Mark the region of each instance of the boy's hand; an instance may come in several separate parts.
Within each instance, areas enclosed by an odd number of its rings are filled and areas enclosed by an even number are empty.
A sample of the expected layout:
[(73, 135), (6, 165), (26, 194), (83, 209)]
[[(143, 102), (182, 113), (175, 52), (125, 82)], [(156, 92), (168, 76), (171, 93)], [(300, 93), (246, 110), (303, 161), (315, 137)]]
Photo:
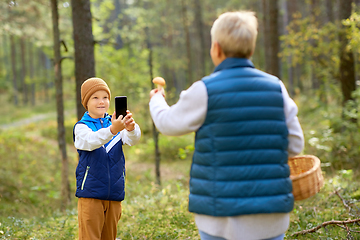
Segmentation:
[(116, 116), (115, 111), (112, 116), (112, 121), (111, 119), (112, 125), (110, 126), (110, 130), (113, 135), (117, 134), (119, 132), (125, 128), (125, 126), (126, 116), (124, 119), (122, 115), (120, 115), (116, 120)]
[(128, 131), (133, 131), (135, 128), (135, 122), (133, 118), (132, 119), (132, 114), (128, 109), (127, 111), (127, 115), (125, 117), (125, 129)]
[(150, 100), (155, 94), (159, 93), (163, 95), (164, 98), (165, 96), (165, 92), (163, 88), (160, 89), (162, 90), (156, 89), (154, 89), (150, 91)]

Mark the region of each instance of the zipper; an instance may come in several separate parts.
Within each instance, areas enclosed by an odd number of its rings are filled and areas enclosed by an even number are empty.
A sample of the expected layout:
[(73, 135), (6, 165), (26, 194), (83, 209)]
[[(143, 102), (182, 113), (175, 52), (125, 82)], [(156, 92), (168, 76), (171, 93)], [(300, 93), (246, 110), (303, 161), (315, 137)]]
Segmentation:
[(81, 186), (81, 190), (85, 189), (84, 188), (84, 186), (88, 173), (88, 172), (90, 168), (90, 166), (87, 166), (83, 181)]

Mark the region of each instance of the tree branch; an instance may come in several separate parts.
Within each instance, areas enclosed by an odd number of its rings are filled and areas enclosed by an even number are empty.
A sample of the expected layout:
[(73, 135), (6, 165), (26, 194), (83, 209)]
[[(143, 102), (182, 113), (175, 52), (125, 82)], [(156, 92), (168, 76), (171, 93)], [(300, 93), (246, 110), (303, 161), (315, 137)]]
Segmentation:
[(319, 229), (328, 225), (336, 225), (340, 224), (346, 226), (346, 224), (348, 224), (358, 222), (360, 221), (360, 219), (353, 219), (355, 220), (339, 221), (335, 220), (329, 221), (322, 223), (322, 224), (310, 229), (297, 232), (293, 233), (291, 236), (303, 235), (309, 233), (315, 232)]
[(336, 190), (334, 191), (336, 195), (340, 198), (343, 204), (348, 210), (350, 212), (351, 211), (351, 207), (347, 204), (345, 199), (342, 197), (338, 191), (339, 190)]
[(65, 52), (68, 52), (68, 49), (64, 40), (60, 40), (60, 43), (64, 46), (65, 50)]
[(102, 40), (94, 40), (94, 46), (95, 44), (104, 45), (111, 45), (115, 47), (119, 45), (118, 43), (111, 41), (108, 39), (104, 39)]
[[(358, 216), (360, 211), (358, 207), (352, 203), (346, 200), (341, 196), (339, 192), (340, 188), (334, 191), (334, 192), (341, 200), (344, 206), (348, 209), (349, 213), (352, 217)], [(350, 212), (356, 212), (355, 215)], [(354, 209), (353, 210), (352, 206), (354, 207), (357, 209)], [(357, 225), (359, 225), (358, 222)], [(349, 205), (353, 205), (351, 206)]]
[(65, 59), (69, 59), (73, 60), (73, 57), (68, 56), (66, 57), (61, 57), (60, 62), (61, 62)]
[(345, 227), (341, 225), (337, 225), (337, 226), (346, 230), (349, 232), (360, 233), (360, 231), (356, 231), (348, 228), (347, 226)]

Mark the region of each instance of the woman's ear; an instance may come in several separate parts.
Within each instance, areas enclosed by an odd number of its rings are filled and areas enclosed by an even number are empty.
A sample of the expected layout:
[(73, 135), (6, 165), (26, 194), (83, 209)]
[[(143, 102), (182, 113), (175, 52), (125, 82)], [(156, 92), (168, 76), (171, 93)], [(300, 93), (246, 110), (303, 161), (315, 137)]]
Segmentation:
[(215, 41), (212, 44), (210, 52), (211, 57), (214, 64), (216, 66), (222, 62), (226, 57), (219, 43)]
[(222, 49), (218, 42), (214, 42), (213, 45), (214, 43), (213, 49), (214, 47), (214, 53), (216, 57), (220, 57), (222, 52)]

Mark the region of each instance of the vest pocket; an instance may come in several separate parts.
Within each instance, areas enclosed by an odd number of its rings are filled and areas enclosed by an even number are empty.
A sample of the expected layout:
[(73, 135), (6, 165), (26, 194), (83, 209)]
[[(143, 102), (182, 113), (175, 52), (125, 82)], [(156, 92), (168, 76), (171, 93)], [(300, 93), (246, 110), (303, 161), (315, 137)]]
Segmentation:
[(88, 174), (88, 172), (90, 168), (90, 166), (87, 166), (85, 174), (82, 182), (81, 189), (82, 191), (84, 189), (84, 185)]

